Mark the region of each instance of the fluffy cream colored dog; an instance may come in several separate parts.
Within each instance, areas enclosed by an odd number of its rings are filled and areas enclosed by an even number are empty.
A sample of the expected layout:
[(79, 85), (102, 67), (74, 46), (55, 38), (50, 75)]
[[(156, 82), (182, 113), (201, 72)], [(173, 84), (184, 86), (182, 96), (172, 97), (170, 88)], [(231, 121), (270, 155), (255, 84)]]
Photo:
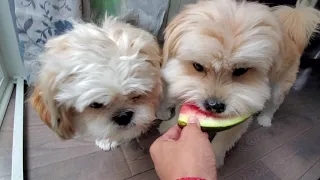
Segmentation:
[[(168, 99), (176, 99), (178, 103), (185, 102), (193, 103), (203, 110), (210, 111), (218, 116), (225, 117), (240, 116), (249, 113), (261, 112), (257, 121), (264, 126), (270, 126), (273, 115), (279, 107), (296, 79), (300, 58), (311, 36), (316, 29), (320, 19), (320, 12), (307, 6), (305, 2), (298, 3), (296, 8), (281, 6), (273, 8), (254, 2), (237, 2), (233, 0), (209, 0), (188, 6), (172, 20), (166, 29), (164, 49), (164, 62), (163, 75), (168, 87)], [(251, 121), (251, 119), (229, 130), (218, 133), (212, 143), (217, 159), (218, 166), (222, 165), (226, 153), (247, 129)], [(161, 124), (159, 131), (163, 132), (176, 123), (176, 119), (174, 120), (166, 121)], [(165, 106), (170, 107), (170, 104)]]
[(113, 18), (106, 18), (101, 28), (91, 24), (75, 23), (73, 30), (61, 36), (52, 39), (47, 42), (45, 51), (40, 57), (42, 66), (36, 86), (31, 99), (31, 103), (44, 121), (63, 139), (69, 139), (78, 134), (83, 135), (92, 135), (97, 137), (96, 145), (105, 150), (109, 150), (117, 146), (121, 143), (135, 138), (147, 130), (156, 118), (155, 113), (162, 90), (160, 64), (162, 59), (157, 42), (150, 33), (118, 21)]

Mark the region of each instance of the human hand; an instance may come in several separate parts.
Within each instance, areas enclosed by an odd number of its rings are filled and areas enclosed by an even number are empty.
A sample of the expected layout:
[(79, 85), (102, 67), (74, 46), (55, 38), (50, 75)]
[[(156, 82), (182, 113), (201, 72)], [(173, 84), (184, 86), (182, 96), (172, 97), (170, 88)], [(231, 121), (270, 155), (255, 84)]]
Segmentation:
[(150, 150), (151, 156), (155, 166), (156, 171), (161, 180), (174, 180), (182, 178), (190, 177), (194, 177), (201, 178), (208, 180), (216, 180), (216, 163), (214, 154), (207, 134), (201, 131), (199, 121), (196, 117), (191, 117), (188, 122), (188, 125), (181, 130), (177, 125), (171, 128), (164, 134), (160, 137), (151, 145)]

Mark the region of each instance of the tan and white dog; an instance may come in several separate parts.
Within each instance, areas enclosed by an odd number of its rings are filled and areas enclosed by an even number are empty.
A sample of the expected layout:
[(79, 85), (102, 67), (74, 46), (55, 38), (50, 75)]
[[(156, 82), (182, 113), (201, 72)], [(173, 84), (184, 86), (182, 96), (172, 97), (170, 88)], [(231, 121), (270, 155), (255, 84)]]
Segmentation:
[[(301, 56), (310, 38), (315, 31), (320, 20), (320, 14), (318, 10), (308, 6), (305, 2), (298, 2), (295, 8), (284, 6), (271, 8), (265, 5), (254, 2), (237, 2), (233, 0), (208, 0), (189, 5), (170, 22), (165, 32), (165, 42), (163, 51), (164, 61), (163, 75), (167, 85), (167, 99), (174, 99), (171, 103), (177, 102), (181, 103), (186, 102), (193, 103), (203, 110), (210, 111), (218, 116), (225, 117), (240, 116), (249, 113), (261, 112), (257, 118), (259, 123), (264, 126), (270, 126), (274, 114), (281, 104), (296, 79)], [(251, 119), (229, 130), (218, 133), (212, 143), (213, 149), (217, 157), (217, 165), (221, 166), (224, 161), (225, 154), (235, 143), (247, 129), (251, 121)], [(171, 120), (162, 122), (159, 129), (162, 133), (176, 123), (176, 117)], [(171, 107), (170, 103), (162, 106)]]
[(160, 64), (162, 59), (161, 52), (156, 40), (150, 33), (109, 17), (105, 19), (102, 28), (92, 24), (74, 23), (74, 29), (47, 42), (45, 52), (39, 57), (42, 65), (38, 80), (30, 101), (44, 122), (63, 139), (69, 139), (78, 134), (96, 136), (96, 145), (105, 150), (109, 150), (117, 146), (121, 143), (135, 138), (147, 130), (156, 118), (155, 113), (162, 91)]

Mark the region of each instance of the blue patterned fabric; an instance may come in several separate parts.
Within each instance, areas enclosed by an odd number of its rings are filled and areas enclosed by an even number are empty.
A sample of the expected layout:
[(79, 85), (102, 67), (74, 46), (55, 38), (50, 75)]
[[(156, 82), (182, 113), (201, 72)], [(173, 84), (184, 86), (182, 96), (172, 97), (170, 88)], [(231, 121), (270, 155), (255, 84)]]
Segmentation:
[(73, 28), (70, 19), (82, 19), (82, 0), (15, 0), (15, 6), (16, 22), (18, 37), (20, 41), (19, 46), (21, 55), (28, 73), (29, 82), (33, 83), (36, 75), (39, 69), (39, 62), (37, 59), (38, 55), (43, 51), (44, 45), (50, 38), (60, 35)]

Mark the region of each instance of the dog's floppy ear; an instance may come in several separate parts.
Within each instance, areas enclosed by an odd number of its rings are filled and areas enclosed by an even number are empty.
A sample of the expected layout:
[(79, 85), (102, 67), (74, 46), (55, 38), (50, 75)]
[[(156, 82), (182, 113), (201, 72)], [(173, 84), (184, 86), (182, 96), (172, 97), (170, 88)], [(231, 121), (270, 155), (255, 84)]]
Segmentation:
[(51, 129), (50, 114), (48, 110), (47, 107), (43, 101), (42, 97), (41, 96), (42, 93), (41, 92), (39, 89), (39, 87), (35, 87), (35, 88), (31, 96), (30, 100), (29, 100), (32, 106), (39, 115), (42, 121), (44, 121)]
[[(71, 116), (70, 115), (70, 110), (67, 109), (63, 107), (56, 108), (56, 103), (53, 99), (53, 97), (43, 97), (47, 95), (41, 91), (39, 86), (36, 86), (31, 96), (30, 101), (33, 107), (39, 115), (42, 121), (43, 121), (62, 139), (69, 139), (73, 137), (74, 135), (74, 131), (72, 127), (72, 123), (70, 120)], [(54, 109), (54, 110), (49, 111), (49, 101), (51, 101), (54, 103), (54, 107), (50, 107)]]
[(33, 92), (30, 98), (30, 102), (39, 115), (42, 121), (43, 121), (62, 139), (71, 139), (74, 135), (74, 131), (72, 127), (71, 115), (72, 111), (71, 109), (57, 103), (55, 99), (58, 83), (56, 82), (57, 72), (52, 71), (50, 65), (44, 64), (50, 61), (58, 61), (62, 59), (52, 59), (52, 56), (68, 49), (67, 42), (67, 35), (62, 35), (48, 41), (44, 53), (41, 57), (41, 61), (44, 63), (39, 75), (37, 83)]
[(156, 40), (155, 40), (148, 43), (143, 47), (140, 49), (140, 53), (147, 56), (148, 57), (147, 62), (149, 62), (153, 67), (157, 68), (161, 69), (160, 68), (162, 65), (162, 61), (163, 61), (161, 49), (159, 47)]
[(185, 12), (183, 11), (180, 13), (170, 22), (169, 23), (164, 32), (165, 36), (164, 36), (163, 55), (163, 64), (166, 64), (170, 58), (170, 56), (174, 56), (176, 54), (178, 46), (179, 46), (179, 40), (184, 32), (187, 31), (188, 27), (188, 23), (183, 20), (185, 13)]

